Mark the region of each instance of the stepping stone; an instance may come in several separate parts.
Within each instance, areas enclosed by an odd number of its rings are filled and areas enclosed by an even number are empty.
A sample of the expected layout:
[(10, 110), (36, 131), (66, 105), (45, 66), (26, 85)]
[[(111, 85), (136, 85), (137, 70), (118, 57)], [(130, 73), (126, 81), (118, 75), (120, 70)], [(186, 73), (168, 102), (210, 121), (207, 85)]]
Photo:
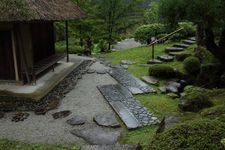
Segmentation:
[(167, 83), (166, 83), (165, 87), (167, 92), (168, 92), (171, 93), (169, 92), (174, 93), (179, 93), (179, 89), (181, 88), (181, 84), (177, 82), (171, 81)]
[(135, 62), (128, 60), (123, 60), (119, 63), (122, 65), (130, 65), (135, 64)]
[(94, 69), (88, 69), (87, 73), (90, 74), (92, 74), (96, 72)]
[(111, 113), (103, 113), (105, 114), (100, 114), (95, 116), (93, 119), (98, 125), (106, 127), (110, 127), (115, 128), (120, 127), (120, 124), (117, 120), (115, 116), (116, 115), (114, 115)]
[(180, 55), (180, 53), (174, 52), (169, 52), (168, 54), (171, 56), (175, 56)]
[(130, 90), (130, 91), (132, 94), (136, 94), (149, 93), (151, 89), (148, 85), (139, 79), (128, 73), (128, 72), (121, 68), (115, 68), (111, 69), (108, 73), (123, 86)]
[(2, 112), (0, 112), (0, 118), (1, 120), (4, 116), (4, 113)]
[(141, 79), (146, 82), (150, 84), (156, 85), (157, 83), (158, 85), (158, 80), (151, 76), (143, 76)]
[(127, 70), (128, 69), (128, 65), (121, 65), (121, 67)]
[(125, 144), (127, 145), (121, 145), (117, 144), (115, 145), (89, 145), (81, 146), (81, 150), (137, 150), (136, 148), (138, 147), (134, 145), (129, 145)]
[(191, 37), (189, 38), (187, 39), (189, 40), (196, 41), (196, 37)]
[(64, 118), (70, 115), (71, 114), (73, 113), (70, 111), (62, 111), (52, 114), (53, 118), (55, 119), (59, 119)]
[(174, 57), (166, 54), (159, 56), (156, 57), (162, 61), (166, 62), (170, 62), (174, 60)]
[(157, 59), (152, 59), (148, 61), (147, 64), (162, 64), (163, 62), (161, 60)]
[(16, 122), (23, 121), (28, 118), (30, 114), (29, 113), (25, 113), (20, 112), (16, 113), (13, 117), (11, 121)]
[(179, 95), (174, 93), (168, 93), (167, 95), (173, 99), (179, 98)]
[(116, 131), (104, 131), (104, 129), (102, 128), (85, 128), (87, 129), (75, 130), (71, 131), (72, 134), (79, 137), (84, 139), (87, 142), (92, 145), (111, 145), (115, 144), (118, 140), (120, 136), (120, 132)]
[(166, 93), (167, 91), (165, 86), (160, 87), (157, 89), (159, 89), (161, 93)]
[(150, 67), (150, 65), (148, 64), (139, 64), (140, 67)]
[(166, 54), (167, 53), (172, 52), (180, 52), (184, 50), (184, 48), (178, 47), (169, 47), (165, 49)]
[(187, 44), (191, 45), (197, 43), (195, 41), (189, 40), (183, 40), (184, 45), (185, 44)]
[(106, 74), (107, 73), (106, 70), (97, 70), (96, 73), (99, 74)]
[(81, 125), (85, 124), (86, 120), (87, 119), (81, 116), (74, 116), (74, 117), (66, 121), (69, 125), (75, 126), (76, 125)]
[(175, 116), (165, 116), (161, 122), (159, 126), (159, 127), (156, 132), (159, 133), (160, 133), (166, 130), (167, 129), (168, 129), (174, 126), (176, 122), (177, 123), (178, 122), (180, 118), (179, 118)]
[(190, 46), (186, 44), (178, 43), (180, 44), (174, 44), (173, 48), (174, 47), (187, 48)]

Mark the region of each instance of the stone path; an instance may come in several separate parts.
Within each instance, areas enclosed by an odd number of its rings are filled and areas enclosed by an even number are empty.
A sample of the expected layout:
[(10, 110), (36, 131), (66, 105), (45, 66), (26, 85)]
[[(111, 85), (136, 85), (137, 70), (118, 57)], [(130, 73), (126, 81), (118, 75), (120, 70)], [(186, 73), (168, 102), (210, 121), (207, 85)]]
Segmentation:
[(116, 85), (108, 85), (98, 86), (98, 88), (104, 96), (108, 102), (117, 113), (120, 117), (127, 127), (128, 129), (132, 129), (149, 125), (151, 125), (159, 123), (159, 120), (151, 113), (149, 113), (147, 109), (139, 102), (135, 99), (127, 88), (124, 87), (118, 84)]
[(129, 91), (133, 94), (139, 94), (148, 93), (152, 91), (152, 88), (150, 87), (145, 83), (139, 79), (128, 73), (128, 72), (121, 68), (115, 67), (117, 68), (112, 68), (108, 73), (116, 80), (122, 85), (128, 89), (129, 89)]

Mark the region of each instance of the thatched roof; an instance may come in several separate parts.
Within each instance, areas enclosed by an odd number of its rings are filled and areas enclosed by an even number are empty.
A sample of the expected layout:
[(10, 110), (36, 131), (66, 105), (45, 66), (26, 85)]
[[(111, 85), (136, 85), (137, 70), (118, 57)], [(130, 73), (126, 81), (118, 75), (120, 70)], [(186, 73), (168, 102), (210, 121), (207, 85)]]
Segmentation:
[(45, 21), (58, 20), (71, 20), (80, 18), (84, 16), (84, 12), (70, 0), (0, 0), (0, 22), (24, 21), (36, 21), (41, 20)]

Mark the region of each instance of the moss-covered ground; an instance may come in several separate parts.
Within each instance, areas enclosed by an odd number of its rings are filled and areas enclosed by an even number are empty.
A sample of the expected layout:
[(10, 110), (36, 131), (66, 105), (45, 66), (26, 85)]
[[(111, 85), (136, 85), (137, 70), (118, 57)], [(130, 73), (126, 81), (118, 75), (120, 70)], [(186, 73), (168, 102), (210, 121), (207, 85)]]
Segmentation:
[[(146, 94), (135, 96), (149, 111), (154, 113), (161, 119), (164, 115), (172, 114), (180, 117), (184, 120), (190, 120), (194, 118), (203, 118), (199, 113), (185, 113), (180, 111), (177, 106), (179, 102), (179, 99), (173, 99), (168, 96), (164, 94), (160, 94), (160, 92), (157, 94)], [(103, 55), (114, 64), (119, 64), (121, 60), (130, 60), (136, 62), (135, 64), (129, 66), (128, 71), (135, 76), (139, 78), (148, 75), (148, 67), (139, 66), (141, 64), (145, 64), (151, 57), (151, 47), (142, 46), (144, 47), (135, 48), (121, 51), (117, 51)], [(144, 128), (138, 129), (131, 131), (126, 130), (121, 139), (121, 143), (135, 144), (139, 143), (144, 146), (144, 149), (147, 149), (151, 139), (153, 138), (158, 127), (159, 126), (150, 126)], [(225, 95), (224, 90), (215, 95), (211, 95), (211, 99), (216, 105), (220, 105), (225, 103), (224, 99)], [(155, 47), (155, 56), (159, 55), (164, 53), (165, 48), (174, 44), (175, 43), (166, 43), (164, 44), (157, 44)], [(181, 72), (185, 73), (184, 67), (182, 62), (177, 61), (173, 61), (173, 62), (166, 63), (174, 68), (175, 68)], [(194, 49), (197, 45), (192, 45), (183, 52), (194, 55)], [(158, 91), (157, 87), (162, 84), (166, 81), (161, 79), (158, 86), (151, 86)]]

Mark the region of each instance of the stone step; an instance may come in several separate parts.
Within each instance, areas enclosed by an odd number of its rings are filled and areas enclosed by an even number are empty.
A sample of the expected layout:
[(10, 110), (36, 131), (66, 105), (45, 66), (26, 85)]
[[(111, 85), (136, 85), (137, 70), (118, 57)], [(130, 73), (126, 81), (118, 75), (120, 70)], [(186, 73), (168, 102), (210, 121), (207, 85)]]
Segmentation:
[(188, 48), (189, 46), (190, 45), (179, 43), (177, 44), (174, 44), (173, 47)]
[(153, 114), (148, 112), (146, 108), (139, 102), (134, 98), (128, 89), (118, 84), (116, 85), (105, 85), (99, 86), (97, 87), (102, 94), (111, 106), (121, 119), (124, 123), (128, 129), (134, 129), (140, 127), (142, 127), (159, 123), (159, 121)]
[(118, 144), (114, 145), (89, 145), (81, 146), (81, 150), (136, 150), (137, 146), (133, 145), (121, 145)]
[(178, 47), (167, 47), (165, 50), (166, 53), (171, 52), (179, 52), (184, 50), (184, 48)]
[(195, 41), (189, 40), (183, 40), (184, 45), (185, 44), (187, 44), (191, 45), (197, 43)]
[(148, 85), (139, 79), (130, 74), (125, 70), (122, 68), (112, 68), (108, 73), (116, 80), (122, 85), (128, 89), (129, 89), (132, 94), (140, 94), (152, 92), (151, 91), (152, 88)]
[(165, 55), (158, 56), (156, 57), (160, 60), (166, 62), (170, 62), (174, 60), (174, 57), (167, 54), (163, 54)]
[(195, 41), (196, 41), (196, 37), (192, 37), (188, 38), (188, 40)]
[(157, 59), (152, 59), (148, 61), (147, 64), (162, 64), (163, 62), (161, 60)]
[(181, 54), (182, 53), (174, 52), (169, 52), (168, 55), (172, 56), (176, 56)]

